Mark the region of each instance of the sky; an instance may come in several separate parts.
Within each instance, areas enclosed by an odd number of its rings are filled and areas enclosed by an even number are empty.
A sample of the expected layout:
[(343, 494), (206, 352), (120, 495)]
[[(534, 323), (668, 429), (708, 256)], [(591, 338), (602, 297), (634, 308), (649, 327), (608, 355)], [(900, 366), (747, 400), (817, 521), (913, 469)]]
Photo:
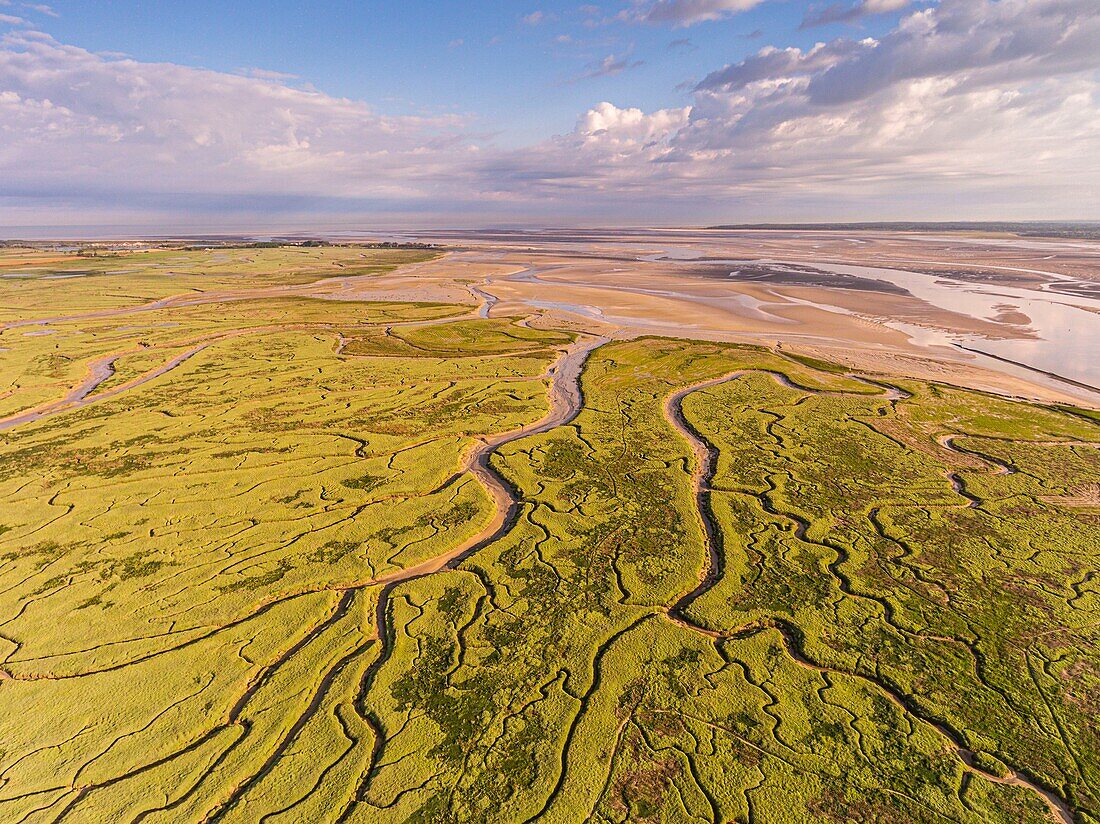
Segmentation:
[(71, 227), (169, 232), (561, 225), (674, 225), (796, 221), (1100, 219), (1100, 1), (1090, 0), (611, 0), (593, 4), (548, 0), (525, 2), (316, 0), (308, 4), (278, 0), (58, 0), (49, 4), (0, 0), (0, 237)]

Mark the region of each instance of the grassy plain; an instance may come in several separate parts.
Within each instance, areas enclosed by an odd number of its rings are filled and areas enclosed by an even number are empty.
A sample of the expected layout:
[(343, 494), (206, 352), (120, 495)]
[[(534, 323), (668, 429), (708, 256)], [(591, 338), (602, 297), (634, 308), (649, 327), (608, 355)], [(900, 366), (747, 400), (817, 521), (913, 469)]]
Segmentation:
[[(135, 306), (178, 295), (200, 299), (211, 292), (299, 286), (325, 279), (380, 274), (391, 270), (397, 265), (429, 260), (433, 253), (420, 250), (387, 250), (340, 246), (324, 247), (216, 248), (199, 251), (165, 249), (137, 252), (106, 253), (88, 256), (30, 252), (17, 249), (0, 250), (0, 274), (3, 284), (3, 302), (0, 306), (0, 324), (51, 317), (61, 314), (89, 313)], [(59, 280), (64, 287), (64, 303), (58, 303)]]
[[(468, 465), (481, 440), (527, 427), (547, 414), (554, 364), (576, 336), (528, 327), (521, 318), (476, 319), (471, 307), (322, 300), (314, 294), (272, 295), (269, 287), (329, 276), (332, 250), (265, 250), (263, 267), (237, 251), (202, 272), (206, 302), (91, 317), (89, 309), (129, 308), (179, 292), (169, 269), (199, 270), (211, 253), (173, 252), (172, 264), (134, 254), (114, 261), (100, 296), (92, 280), (0, 280), (12, 318), (63, 318), (44, 326), (8, 326), (0, 337), (0, 666), (0, 819), (16, 821), (547, 821), (989, 821), (1100, 820), (1097, 529), (1100, 425), (1083, 415), (912, 380), (893, 388), (760, 348), (653, 338), (608, 343), (591, 353), (581, 379), (583, 406), (567, 425), (502, 443), (488, 459), (516, 500), (502, 531), (490, 530), (497, 502)], [(710, 474), (668, 416), (667, 399), (683, 387), (723, 379), (683, 396), (683, 426), (716, 458)], [(99, 382), (87, 397), (55, 405), (91, 374)], [(375, 268), (408, 262), (405, 252), (371, 252)], [(431, 561), (465, 545), (471, 550), (436, 570)]]

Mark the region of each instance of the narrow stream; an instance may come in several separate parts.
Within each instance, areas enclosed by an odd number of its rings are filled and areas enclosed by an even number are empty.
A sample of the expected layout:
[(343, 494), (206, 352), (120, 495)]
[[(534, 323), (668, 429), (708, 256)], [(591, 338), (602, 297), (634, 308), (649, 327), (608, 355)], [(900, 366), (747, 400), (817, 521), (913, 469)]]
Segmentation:
[[(393, 631), (389, 616), (392, 593), (397, 584), (418, 579), (444, 569), (454, 569), (464, 560), (513, 530), (519, 516), (521, 503), (518, 493), (490, 464), (491, 455), (504, 445), (569, 424), (581, 411), (584, 401), (580, 381), (584, 366), (593, 351), (609, 341), (605, 337), (589, 337), (576, 342), (548, 369), (550, 409), (542, 419), (528, 426), (481, 440), (468, 457), (465, 466), (485, 487), (494, 501), (495, 515), (490, 524), (478, 534), (452, 550), (422, 563), (367, 582), (356, 584), (355, 589), (382, 584), (376, 607), (375, 624), (381, 649), (379, 654), (363, 674), (355, 703), (357, 711), (370, 727), (381, 731), (381, 726), (366, 706), (366, 699), (375, 678), (393, 651)], [(364, 799), (386, 743), (379, 735), (371, 767), (363, 777), (355, 797)], [(351, 812), (349, 807), (341, 819)]]

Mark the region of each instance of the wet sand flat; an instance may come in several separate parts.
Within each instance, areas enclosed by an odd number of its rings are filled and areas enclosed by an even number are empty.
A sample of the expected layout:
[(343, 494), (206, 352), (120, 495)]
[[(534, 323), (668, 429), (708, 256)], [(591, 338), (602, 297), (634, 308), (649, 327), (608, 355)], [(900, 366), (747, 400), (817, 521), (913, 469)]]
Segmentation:
[(1059, 346), (1081, 353), (1100, 335), (1095, 290), (1100, 289), (1100, 242), (996, 235), (870, 231), (666, 230), (428, 233), (421, 239), (454, 245), (446, 257), (374, 280), (369, 290), (425, 299), (464, 292), (471, 302), (479, 289), (494, 297), (493, 314), (554, 310), (582, 325), (621, 336), (656, 333), (697, 339), (744, 340), (798, 347), (836, 348), (866, 368), (896, 368), (898, 363), (934, 365), (944, 381), (978, 381), (984, 388), (1026, 397), (1100, 405), (1100, 392), (1084, 356), (1057, 359)]

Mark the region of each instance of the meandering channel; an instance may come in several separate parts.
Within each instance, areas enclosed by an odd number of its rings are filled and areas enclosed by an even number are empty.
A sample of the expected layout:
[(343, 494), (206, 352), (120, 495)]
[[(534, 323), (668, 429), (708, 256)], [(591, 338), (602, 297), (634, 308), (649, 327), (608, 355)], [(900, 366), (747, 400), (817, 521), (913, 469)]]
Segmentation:
[[(201, 340), (161, 344), (151, 347), (134, 347), (99, 357), (90, 363), (85, 379), (61, 398), (0, 419), (0, 432), (62, 413), (89, 406), (141, 386), (171, 371), (213, 344), (237, 337), (295, 331), (322, 331), (333, 332), (339, 336), (335, 354), (342, 355), (347, 341), (331, 324), (313, 323), (271, 325), (229, 331)], [(101, 392), (95, 390), (116, 375), (115, 363), (121, 358), (152, 349), (181, 347), (190, 346), (163, 364), (117, 386)], [(415, 328), (442, 324), (482, 317), (476, 309), (464, 314), (424, 320), (391, 322), (384, 325), (387, 332), (393, 328)], [(368, 324), (373, 327), (384, 324)]]
[(416, 579), (448, 567), (453, 568), (462, 560), (510, 531), (516, 519), (520, 502), (516, 491), (490, 464), (491, 455), (504, 445), (528, 437), (544, 433), (571, 422), (583, 407), (583, 396), (580, 386), (580, 376), (589, 355), (609, 340), (601, 336), (582, 339), (568, 348), (546, 372), (549, 381), (549, 409), (542, 419), (526, 426), (492, 436), (479, 438), (466, 456), (461, 468), (441, 485), (446, 487), (468, 473), (473, 474), (488, 492), (494, 503), (494, 516), (488, 525), (471, 538), (448, 551), (417, 564), (369, 580), (345, 585), (341, 589), (353, 589), (377, 585), (392, 585)]
[(603, 337), (584, 337), (568, 347), (547, 372), (550, 379), (548, 412), (542, 419), (524, 427), (481, 439), (468, 454), (461, 474), (470, 471), (486, 489), (494, 500), (494, 516), (490, 523), (477, 534), (453, 549), (421, 563), (360, 584), (355, 587), (382, 585), (376, 606), (375, 625), (380, 651), (363, 674), (354, 706), (365, 723), (375, 732), (376, 742), (369, 769), (363, 775), (352, 799), (339, 816), (338, 821), (346, 821), (357, 803), (365, 801), (386, 743), (380, 722), (368, 708), (366, 701), (375, 678), (392, 653), (394, 640), (390, 617), (392, 594), (397, 585), (425, 577), (439, 571), (455, 569), (462, 561), (505, 535), (514, 527), (519, 515), (521, 503), (517, 490), (491, 466), (490, 460), (494, 452), (507, 444), (569, 424), (583, 408), (583, 394), (580, 381), (584, 366), (593, 351), (609, 341)]
[[(796, 664), (815, 671), (859, 679), (883, 693), (900, 710), (931, 727), (949, 744), (967, 770), (993, 782), (1027, 789), (1040, 797), (1054, 820), (1060, 824), (1075, 824), (1073, 812), (1065, 800), (1018, 769), (1010, 767), (1006, 777), (985, 771), (977, 765), (975, 752), (967, 747), (962, 734), (936, 719), (927, 717), (907, 695), (876, 677), (830, 668), (814, 661), (805, 654), (801, 631), (797, 626), (783, 619), (773, 618), (731, 631), (719, 632), (696, 623), (686, 612), (692, 602), (711, 589), (723, 575), (724, 567), (720, 527), (710, 505), (711, 489), (719, 452), (683, 415), (682, 402), (690, 394), (723, 384), (755, 371), (767, 374), (781, 384), (809, 393), (839, 395), (852, 393), (817, 390), (795, 384), (780, 373), (763, 370), (739, 370), (719, 377), (687, 386), (670, 395), (663, 408), (668, 422), (689, 444), (695, 457), (692, 482), (697, 511), (703, 530), (708, 562), (697, 585), (668, 608), (667, 615), (676, 624), (710, 638), (717, 644), (734, 637), (744, 637), (771, 629), (778, 631), (789, 656)], [(884, 390), (882, 397), (892, 403), (909, 395), (893, 387), (876, 384)], [(962, 454), (976, 454), (953, 445), (953, 436), (941, 436), (940, 445)], [(984, 455), (1003, 474), (1014, 470), (1006, 464)], [(795, 532), (804, 536), (804, 525)]]

